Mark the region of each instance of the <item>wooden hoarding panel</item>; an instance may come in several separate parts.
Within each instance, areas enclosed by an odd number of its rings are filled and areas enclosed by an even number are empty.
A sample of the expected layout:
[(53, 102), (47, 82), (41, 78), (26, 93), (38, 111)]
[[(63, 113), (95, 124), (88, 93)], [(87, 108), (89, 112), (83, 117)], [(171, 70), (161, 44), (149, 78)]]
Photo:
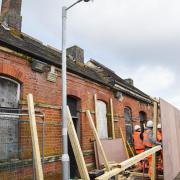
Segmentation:
[(164, 173), (164, 179), (167, 180), (172, 180), (176, 178), (180, 172), (180, 111), (176, 108), (167, 102), (161, 99), (160, 99), (161, 119), (162, 124), (163, 144), (163, 153)]

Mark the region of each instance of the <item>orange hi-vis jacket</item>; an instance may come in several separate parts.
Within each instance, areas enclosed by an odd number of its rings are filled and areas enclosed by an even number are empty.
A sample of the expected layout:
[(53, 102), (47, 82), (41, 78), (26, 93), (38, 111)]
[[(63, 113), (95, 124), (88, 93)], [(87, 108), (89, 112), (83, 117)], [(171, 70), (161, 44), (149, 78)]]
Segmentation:
[(143, 138), (143, 143), (145, 147), (150, 147), (150, 149), (153, 145), (149, 137), (149, 134), (152, 133), (152, 130), (148, 129), (144, 131)]
[(144, 150), (144, 146), (143, 141), (140, 137), (140, 133), (141, 132), (135, 131), (133, 135), (134, 143), (134, 148), (137, 150)]
[(162, 135), (160, 131), (157, 131), (157, 140), (160, 142), (162, 142)]

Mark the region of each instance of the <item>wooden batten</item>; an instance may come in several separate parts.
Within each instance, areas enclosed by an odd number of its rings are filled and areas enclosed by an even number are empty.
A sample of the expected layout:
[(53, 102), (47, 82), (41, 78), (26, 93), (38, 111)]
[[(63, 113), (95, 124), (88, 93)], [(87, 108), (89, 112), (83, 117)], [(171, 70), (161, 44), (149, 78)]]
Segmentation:
[(114, 176), (115, 176), (124, 171), (130, 167), (134, 165), (140, 161), (153, 154), (160, 150), (161, 150), (161, 146), (157, 146), (152, 148), (151, 149), (144, 152), (129, 159), (117, 165), (117, 167), (108, 172), (107, 172), (101, 176), (97, 177), (96, 180), (107, 180)]
[(34, 105), (33, 98), (32, 94), (28, 94), (27, 98), (28, 104), (28, 108), (30, 123), (30, 128), (31, 132), (32, 142), (34, 157), (35, 166), (36, 172), (36, 176), (37, 180), (41, 180), (45, 179), (43, 177), (43, 173), (41, 161), (39, 146), (37, 130), (35, 115)]
[(109, 166), (107, 158), (106, 156), (102, 145), (96, 129), (91, 115), (89, 110), (87, 110), (86, 113), (87, 117), (89, 121), (90, 126), (93, 132), (94, 137), (96, 141), (97, 145), (99, 148), (102, 154), (103, 159), (104, 161), (104, 165), (107, 171), (110, 171), (110, 164)]
[(72, 117), (70, 112), (69, 107), (67, 107), (67, 111), (68, 125), (68, 133), (69, 137), (73, 150), (75, 157), (78, 167), (79, 172), (82, 179), (85, 180), (90, 180), (87, 168), (85, 162), (81, 148), (79, 142), (76, 132), (73, 122)]
[(114, 114), (113, 105), (113, 101), (111, 97), (110, 102), (110, 107), (111, 115), (111, 119), (112, 133), (112, 138), (115, 139), (115, 133), (114, 120)]

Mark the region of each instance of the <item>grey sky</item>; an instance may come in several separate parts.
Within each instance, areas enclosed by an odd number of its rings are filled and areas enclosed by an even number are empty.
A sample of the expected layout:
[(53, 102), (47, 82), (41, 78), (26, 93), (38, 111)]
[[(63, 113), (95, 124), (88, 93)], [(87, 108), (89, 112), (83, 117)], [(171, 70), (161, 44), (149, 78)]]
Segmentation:
[[(150, 95), (164, 98), (175, 105), (180, 108), (180, 82), (178, 84), (180, 63), (179, 59), (180, 55), (180, 13), (179, 9), (180, 5), (180, 0), (94, 0), (94, 3), (81, 3), (68, 12), (68, 46), (76, 44), (85, 50), (85, 54), (86, 60), (92, 58), (115, 70), (117, 74), (124, 78), (130, 77), (134, 79), (135, 85), (142, 90)], [(58, 48), (61, 48), (61, 6), (70, 4), (76, 0), (23, 0), (22, 14), (23, 18), (23, 32), (24, 32), (44, 42)]]

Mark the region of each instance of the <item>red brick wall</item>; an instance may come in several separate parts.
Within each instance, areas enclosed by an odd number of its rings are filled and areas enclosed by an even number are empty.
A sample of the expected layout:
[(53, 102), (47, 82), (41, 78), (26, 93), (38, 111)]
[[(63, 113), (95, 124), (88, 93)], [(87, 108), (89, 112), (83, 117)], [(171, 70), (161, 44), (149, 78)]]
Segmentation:
[[(6, 52), (0, 50), (0, 75), (7, 76), (15, 79), (21, 83), (21, 99), (22, 107), (26, 107), (26, 97), (29, 92), (33, 94), (35, 103), (46, 105), (51, 105), (55, 107), (46, 108), (41, 105), (35, 107), (39, 109), (45, 114), (45, 121), (60, 122), (60, 109), (57, 108), (61, 106), (61, 90), (60, 73), (58, 73), (58, 79), (57, 83), (53, 83), (46, 80), (47, 78), (47, 73), (39, 73), (32, 71), (30, 63), (26, 58), (22, 58)], [(83, 151), (93, 151), (93, 144), (92, 142), (93, 136), (91, 131), (87, 120), (84, 111), (88, 109), (92, 112), (94, 112), (94, 94), (97, 94), (97, 99), (104, 101), (108, 106), (109, 102), (109, 98), (113, 98), (114, 113), (116, 117), (115, 128), (116, 137), (120, 137), (119, 127), (122, 127), (124, 133), (125, 131), (124, 124), (125, 124), (123, 116), (124, 114), (124, 107), (129, 106), (132, 111), (132, 115), (135, 119), (139, 117), (139, 112), (142, 111), (146, 112), (148, 118), (152, 118), (152, 107), (145, 104), (131, 97), (125, 96), (122, 102), (121, 102), (114, 98), (113, 92), (109, 88), (102, 85), (97, 84), (88, 80), (75, 75), (68, 73), (68, 95), (72, 95), (78, 97), (80, 100), (80, 107), (82, 112), (80, 114), (80, 124), (81, 134), (80, 132), (81, 140), (81, 144)], [(45, 156), (61, 155), (62, 151), (62, 140), (58, 137), (61, 137), (61, 127), (48, 127), (45, 131)], [(94, 162), (94, 158), (93, 153), (89, 153), (91, 154), (85, 156), (86, 163), (90, 163)], [(31, 154), (26, 154), (22, 157), (30, 158)], [(132, 123), (137, 124), (139, 121), (139, 119)], [(22, 130), (21, 134), (27, 133)]]

